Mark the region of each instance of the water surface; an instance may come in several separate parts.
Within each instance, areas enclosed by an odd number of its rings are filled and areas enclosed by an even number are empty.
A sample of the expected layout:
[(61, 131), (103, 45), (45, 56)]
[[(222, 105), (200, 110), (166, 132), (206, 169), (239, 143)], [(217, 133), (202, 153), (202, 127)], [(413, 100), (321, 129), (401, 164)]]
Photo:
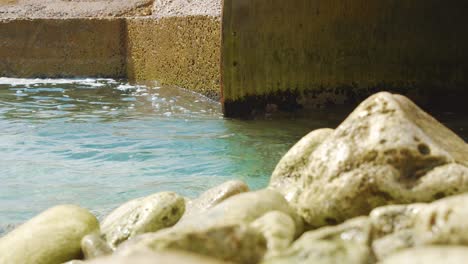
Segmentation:
[(264, 187), (278, 160), (296, 141), (313, 129), (337, 123), (341, 117), (322, 112), (321, 121), (295, 120), (268, 120), (244, 121), (224, 119), (220, 111), (220, 104), (204, 97), (178, 88), (130, 85), (126, 83), (109, 79), (43, 80), (0, 78), (0, 234), (12, 226), (25, 221), (43, 210), (56, 204), (71, 203), (87, 207), (100, 216), (127, 200), (161, 191), (174, 191), (189, 197), (194, 197), (204, 190), (230, 179), (245, 180), (253, 190)]
[[(253, 190), (266, 186), (270, 175), (281, 156), (299, 139), (313, 129), (325, 127), (334, 127), (347, 115), (349, 110), (318, 111), (307, 118), (283, 118), (248, 121), (224, 119), (220, 111), (220, 104), (204, 97), (178, 88), (134, 85), (110, 79), (65, 79), (43, 80), (0, 78), (0, 234), (51, 206), (67, 203), (79, 204), (93, 211), (96, 215), (101, 216), (127, 200), (161, 191), (174, 191), (189, 197), (194, 197), (206, 189), (230, 179), (245, 180)], [(452, 113), (440, 113), (439, 118), (467, 140), (468, 123), (465, 118)]]

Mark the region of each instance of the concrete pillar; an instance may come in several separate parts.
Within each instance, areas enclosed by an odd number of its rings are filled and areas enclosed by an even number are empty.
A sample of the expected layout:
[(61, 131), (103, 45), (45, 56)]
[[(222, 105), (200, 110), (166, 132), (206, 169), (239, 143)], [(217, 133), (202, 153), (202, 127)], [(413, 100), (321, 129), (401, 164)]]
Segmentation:
[(468, 80), (468, 2), (464, 0), (304, 0), (224, 0), (222, 28), (222, 90), (224, 111), (227, 116), (239, 116), (248, 115), (257, 110), (263, 111), (273, 108), (288, 110), (330, 103), (339, 103), (380, 90), (440, 95), (463, 91), (466, 95)]

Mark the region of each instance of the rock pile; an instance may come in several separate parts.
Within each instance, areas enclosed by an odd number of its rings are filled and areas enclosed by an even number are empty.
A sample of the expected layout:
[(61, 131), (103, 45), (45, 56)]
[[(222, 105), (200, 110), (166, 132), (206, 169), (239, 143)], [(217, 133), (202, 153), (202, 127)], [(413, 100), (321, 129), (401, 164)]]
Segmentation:
[(84, 209), (74, 206), (61, 206), (49, 209), (0, 239), (0, 263), (87, 263), (96, 264), (119, 263), (247, 263), (275, 264), (280, 263), (363, 263), (465, 263), (468, 253), (468, 199), (468, 156), (468, 145), (452, 132), (420, 109), (405, 97), (380, 92), (366, 100), (336, 129), (322, 129), (312, 132), (296, 144), (277, 165), (267, 189), (251, 192), (243, 182), (231, 181), (207, 191), (197, 199), (189, 200), (174, 193), (165, 192), (130, 201), (113, 211), (99, 224), (94, 216)]

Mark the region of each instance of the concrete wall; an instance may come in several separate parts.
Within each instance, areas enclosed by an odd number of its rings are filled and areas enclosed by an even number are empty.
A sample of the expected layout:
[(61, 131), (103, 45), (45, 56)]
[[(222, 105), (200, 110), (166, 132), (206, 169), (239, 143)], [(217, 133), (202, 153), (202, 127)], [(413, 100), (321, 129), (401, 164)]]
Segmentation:
[(36, 19), (32, 20), (24, 19), (0, 21), (0, 76), (27, 77), (97, 76), (114, 77), (125, 77), (125, 35), (123, 31), (124, 20), (120, 19)]
[(183, 17), (166, 17), (158, 19), (139, 18), (127, 20), (127, 57), (128, 61), (127, 70), (129, 79), (144, 80), (158, 80), (161, 84), (178, 85), (214, 98), (219, 98), (220, 86), (220, 55), (221, 33), (220, 18), (208, 16), (185, 16)]
[(104, 19), (98, 18), (36, 19), (30, 20), (26, 19), (0, 20), (0, 76), (21, 77), (75, 77), (79, 76), (125, 78), (138, 81), (149, 80), (156, 80), (163, 84), (180, 86), (204, 94), (213, 98), (219, 98), (221, 25), (219, 17), (207, 16), (185, 16), (183, 17), (145, 18), (118, 18)]
[(407, 0), (382, 0), (376, 1), (358, 0), (260, 0), (224, 0), (222, 58), (222, 82), (225, 113), (231, 116), (248, 112), (255, 107), (263, 107), (271, 102), (293, 108), (309, 102), (306, 95), (329, 94), (324, 100), (342, 100), (337, 94), (351, 91), (356, 94), (385, 89), (389, 90), (396, 89), (400, 91), (445, 92), (465, 90), (468, 84), (468, 25), (468, 2), (464, 0)]

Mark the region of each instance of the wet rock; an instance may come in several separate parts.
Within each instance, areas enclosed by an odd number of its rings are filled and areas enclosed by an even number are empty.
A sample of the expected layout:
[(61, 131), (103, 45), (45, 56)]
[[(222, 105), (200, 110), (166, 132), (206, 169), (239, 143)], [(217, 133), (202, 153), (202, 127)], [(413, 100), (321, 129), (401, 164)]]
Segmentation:
[(468, 194), (445, 198), (432, 203), (421, 209), (416, 218), (415, 227), (416, 245), (439, 244), (459, 244), (468, 245)]
[(150, 250), (157, 252), (167, 250), (179, 250), (186, 251), (223, 260), (238, 263), (257, 263), (263, 256), (266, 250), (266, 242), (262, 234), (245, 224), (221, 224), (219, 225), (196, 229), (184, 227), (185, 228), (176, 227), (163, 230), (155, 233), (151, 233), (139, 236), (122, 244), (116, 251), (117, 255), (127, 256)]
[(256, 263), (265, 255), (267, 245), (263, 234), (249, 224), (272, 211), (278, 211), (285, 214), (293, 219), (295, 227), (295, 237), (303, 231), (303, 223), (281, 194), (272, 190), (265, 189), (260, 191), (244, 193), (231, 197), (203, 213), (193, 216), (171, 228), (154, 233), (139, 236), (125, 243), (117, 249), (117, 253), (126, 255), (141, 251), (149, 248), (154, 251), (159, 251), (167, 249), (179, 249), (238, 263)]
[(272, 179), (271, 183), (272, 187), (283, 194), (288, 201), (296, 198), (300, 194), (299, 189), (296, 183), (299, 182), (302, 176), (302, 172), (301, 168), (308, 163), (307, 159), (312, 153), (328, 136), (332, 134), (333, 129), (324, 128), (312, 131), (293, 146), (283, 157), (277, 165), (272, 175)]
[(379, 260), (383, 259), (389, 255), (404, 249), (414, 246), (414, 228), (416, 216), (419, 212), (426, 204), (411, 204), (409, 205), (393, 205), (380, 207), (373, 210), (370, 214), (370, 218), (373, 229), (373, 234), (372, 249), (377, 259)]
[(201, 264), (229, 264), (223, 261), (203, 256), (180, 251), (165, 251), (163, 252), (144, 252), (128, 256), (122, 256), (116, 255), (108, 257), (96, 259), (92, 261), (85, 263), (90, 264), (129, 264), (127, 263), (136, 264)]
[(86, 235), (81, 241), (81, 246), (85, 259), (90, 259), (111, 254), (113, 251), (109, 246), (103, 236), (99, 233), (91, 233), (93, 234)]
[(202, 213), (220, 203), (228, 198), (241, 193), (248, 192), (249, 190), (248, 186), (244, 182), (240, 181), (233, 181), (235, 180), (226, 182), (207, 191), (202, 194), (197, 198), (193, 200), (186, 202), (186, 209), (184, 214), (180, 222), (185, 220), (196, 214)]
[(282, 251), (289, 247), (294, 239), (296, 233), (296, 229), (294, 221), (290, 216), (284, 213), (277, 211), (272, 211), (259, 218), (251, 223), (251, 228), (252, 227), (262, 233), (265, 238), (267, 242), (267, 252), (264, 258), (270, 258), (278, 255)]
[(372, 241), (372, 249), (376, 258), (379, 260), (385, 259), (386, 257), (402, 250), (414, 247), (415, 242), (414, 241), (415, 236), (414, 235), (414, 231), (410, 229), (406, 230), (402, 230), (385, 236), (380, 238), (376, 238), (376, 239)]
[(73, 261), (69, 261), (62, 264), (83, 264), (87, 262), (80, 260), (71, 260)]
[(429, 204), (418, 204), (391, 206), (387, 206), (375, 209), (371, 212), (370, 217), (373, 227), (373, 232), (374, 240), (372, 244), (373, 251), (378, 259), (383, 259), (387, 256), (408, 248), (420, 246), (435, 245), (468, 245), (468, 224), (465, 222), (468, 217), (468, 194), (463, 194), (442, 199)]
[(375, 209), (370, 213), (369, 217), (373, 227), (373, 236), (378, 238), (397, 232), (401, 231), (405, 231), (414, 227), (415, 221), (417, 216), (421, 209), (427, 205), (425, 204), (412, 204), (408, 205), (392, 205), (380, 207)]
[(279, 256), (267, 259), (261, 264), (309, 264), (348, 263), (355, 264), (362, 264), (371, 262), (372, 258), (368, 245), (370, 241), (371, 227), (369, 219), (365, 217), (361, 217), (346, 222), (340, 225), (331, 227), (325, 227), (317, 230), (311, 231), (305, 233), (287, 249), (282, 252)]
[(273, 174), (270, 186), (282, 192), (301, 216), (312, 226), (321, 226), (338, 223), (355, 216), (366, 215), (374, 208), (389, 204), (405, 204), (432, 201), (443, 197), (468, 191), (468, 145), (456, 135), (403, 96), (383, 92), (375, 95), (366, 100), (336, 129), (329, 135), (325, 132), (324, 140), (316, 147), (311, 147), (312, 151), (304, 151), (304, 158), (293, 149), (296, 154), (285, 154), (294, 157), (285, 160), (303, 160), (293, 166), (278, 164), (277, 168), (287, 168)]
[(99, 224), (95, 216), (85, 209), (72, 205), (60, 205), (47, 210), (14, 230), (0, 239), (0, 263), (46, 264), (53, 263), (61, 263), (75, 259), (79, 259), (81, 256), (80, 240), (86, 235), (99, 230)]
[(267, 213), (273, 211), (279, 211), (291, 216), (294, 221), (296, 228), (296, 237), (303, 232), (303, 224), (302, 220), (289, 205), (282, 195), (274, 190), (265, 189), (255, 192), (241, 193), (226, 200), (202, 214), (191, 217), (186, 221), (181, 222), (176, 226), (178, 227), (203, 228), (227, 223), (240, 224), (248, 224)]
[(101, 222), (101, 231), (109, 245), (111, 249), (115, 249), (115, 247), (124, 241), (137, 235), (149, 232), (154, 232), (171, 226), (177, 223), (183, 214), (185, 209), (185, 202), (184, 198), (172, 192), (162, 192), (150, 196), (129, 201), (112, 212)]
[(382, 261), (381, 264), (437, 264), (441, 263), (448, 264), (463, 264), (467, 262), (468, 256), (468, 247), (454, 246), (431, 246), (427, 247), (422, 247), (405, 250), (390, 256)]

